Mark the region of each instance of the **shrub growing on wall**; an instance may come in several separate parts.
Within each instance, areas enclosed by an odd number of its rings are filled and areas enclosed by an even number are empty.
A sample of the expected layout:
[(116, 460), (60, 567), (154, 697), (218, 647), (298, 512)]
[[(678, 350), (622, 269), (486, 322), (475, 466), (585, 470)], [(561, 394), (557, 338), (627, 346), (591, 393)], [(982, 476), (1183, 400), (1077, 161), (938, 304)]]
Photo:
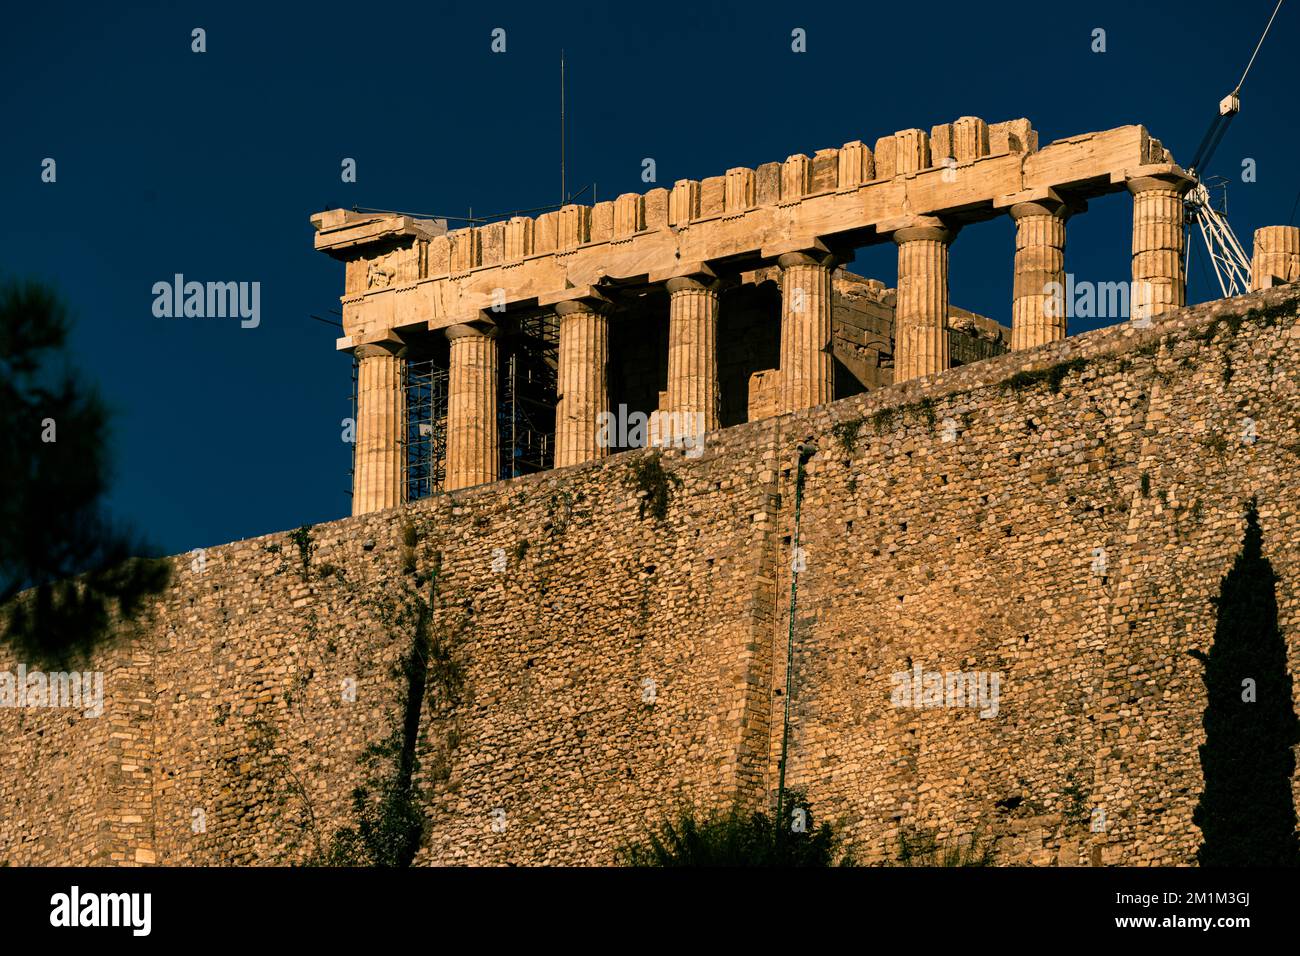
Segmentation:
[(779, 826), (764, 812), (745, 810), (738, 806), (702, 814), (694, 810), (685, 810), (656, 827), (641, 842), (624, 847), (619, 853), (620, 862), (626, 865), (647, 867), (752, 866), (813, 867), (850, 864), (852, 860), (840, 851), (838, 838), (829, 823), (814, 824), (811, 806), (800, 792), (791, 791), (786, 794), (784, 811), (777, 815)]

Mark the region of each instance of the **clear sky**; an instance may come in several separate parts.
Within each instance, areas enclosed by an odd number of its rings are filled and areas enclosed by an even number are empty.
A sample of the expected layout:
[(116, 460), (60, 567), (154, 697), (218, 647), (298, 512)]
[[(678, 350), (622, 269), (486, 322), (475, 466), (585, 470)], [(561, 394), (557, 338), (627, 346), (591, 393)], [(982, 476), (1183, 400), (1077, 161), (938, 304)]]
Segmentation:
[[(74, 310), (74, 361), (115, 409), (113, 509), (168, 553), (347, 515), (349, 447), (341, 441), (340, 420), (349, 414), (349, 359), (333, 349), (338, 330), (308, 318), (338, 308), (343, 266), (313, 251), (309, 215), (326, 207), (359, 205), (452, 216), (538, 206), (559, 200), (559, 53), (568, 57), (568, 185), (594, 182), (597, 200), (652, 187), (640, 181), (643, 158), (655, 159), (659, 186), (771, 161), (966, 116), (1032, 119), (1042, 141), (1130, 123), (1142, 123), (1187, 163), (1223, 96), (1236, 84), (1275, 0), (1216, 3), (1053, 2), (504, 4), (456, 3), (267, 3), (13, 4), (0, 27), (0, 193), (7, 219), (0, 236), (0, 273), (50, 280)], [(1229, 177), (1230, 221), (1247, 248), (1255, 227), (1288, 222), (1300, 185), (1300, 138), (1294, 104), (1300, 3), (1282, 10), (1242, 93), (1243, 107), (1209, 171)], [(1009, 323), (1013, 232), (1010, 219), (967, 228), (952, 247), (951, 286), (954, 303)], [(1096, 282), (1129, 278), (1131, 200), (1116, 194), (1070, 222), (1066, 270)], [(261, 282), (261, 325), (245, 330), (236, 319), (155, 318), (152, 287), (177, 273), (199, 280)], [(895, 283), (894, 250), (884, 246), (862, 251), (852, 270)], [(1192, 267), (1189, 300), (1213, 298), (1202, 259)], [(340, 182), (344, 157), (357, 160), (357, 183)], [(791, 31), (806, 30), (807, 52), (791, 52)], [(57, 182), (41, 182), (43, 159), (56, 159)], [(506, 30), (506, 53), (491, 52), (492, 30)], [(206, 53), (190, 51), (195, 27), (206, 30)], [(1255, 160), (1256, 182), (1241, 181), (1245, 158)], [(1096, 29), (1105, 30), (1105, 53), (1092, 52)]]

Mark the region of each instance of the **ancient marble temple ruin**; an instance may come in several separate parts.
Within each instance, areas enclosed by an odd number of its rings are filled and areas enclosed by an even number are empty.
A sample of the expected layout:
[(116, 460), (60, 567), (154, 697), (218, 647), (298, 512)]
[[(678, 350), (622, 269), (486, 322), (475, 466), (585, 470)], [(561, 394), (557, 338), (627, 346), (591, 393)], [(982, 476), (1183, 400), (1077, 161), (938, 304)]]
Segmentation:
[[(477, 485), (529, 470), (575, 465), (620, 450), (619, 441), (602, 440), (602, 413), (631, 408), (676, 423), (694, 420), (704, 432), (805, 407), (1066, 337), (1066, 316), (1060, 300), (1067, 220), (1096, 196), (1132, 194), (1132, 318), (1138, 321), (1185, 303), (1183, 196), (1195, 182), (1155, 137), (1137, 125), (1065, 138), (1043, 147), (1027, 119), (996, 123), (967, 116), (928, 131), (913, 129), (783, 160), (598, 203), (449, 231), (444, 221), (333, 209), (313, 216), (316, 248), (347, 264), (340, 348), (357, 360), (353, 514), (388, 508), (422, 494)], [(1011, 329), (951, 305), (948, 285), (950, 246), (959, 232), (1004, 215), (1016, 222)], [(1273, 226), (1256, 236), (1256, 288), (1296, 271), (1300, 230)], [(898, 247), (897, 289), (843, 271), (856, 248), (888, 241)], [(679, 425), (656, 428), (650, 434), (665, 441)]]

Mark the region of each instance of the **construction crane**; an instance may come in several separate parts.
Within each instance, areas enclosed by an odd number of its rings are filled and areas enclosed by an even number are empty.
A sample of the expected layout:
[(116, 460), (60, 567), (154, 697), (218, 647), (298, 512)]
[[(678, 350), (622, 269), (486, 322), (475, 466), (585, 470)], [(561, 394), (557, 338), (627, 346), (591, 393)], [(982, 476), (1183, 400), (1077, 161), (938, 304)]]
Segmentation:
[[(1217, 114), (1203, 138), (1188, 169), (1196, 183), (1185, 197), (1185, 224), (1189, 231), (1193, 225), (1198, 226), (1223, 296), (1229, 298), (1249, 291), (1251, 284), (1251, 260), (1227, 221), (1226, 180), (1202, 176), (1233, 118), (1241, 111), (1240, 92), (1258, 53), (1284, 1), (1279, 0), (1236, 87), (1220, 101)], [(1212, 200), (1211, 189), (1220, 191), (1222, 196), (1219, 208)], [(1192, 244), (1188, 241), (1185, 245), (1187, 260), (1184, 271), (1189, 263)]]

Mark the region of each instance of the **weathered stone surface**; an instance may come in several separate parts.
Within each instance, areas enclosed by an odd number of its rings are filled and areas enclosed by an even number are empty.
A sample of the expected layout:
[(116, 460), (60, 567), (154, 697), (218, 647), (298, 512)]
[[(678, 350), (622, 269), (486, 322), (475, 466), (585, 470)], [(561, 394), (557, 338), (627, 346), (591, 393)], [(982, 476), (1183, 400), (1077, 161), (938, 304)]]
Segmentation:
[(497, 431), (497, 349), (494, 338), (481, 329), (469, 326), (454, 326), (445, 333), (450, 341), (448, 382), (446, 475), (445, 488), (450, 491), (497, 480), (499, 470)]
[(556, 310), (559, 320), (558, 386), (559, 398), (556, 410), (555, 467), (563, 467), (597, 459), (608, 455), (608, 448), (598, 441), (598, 417), (608, 410), (608, 323), (601, 307), (590, 301), (570, 300), (558, 304)]
[[(678, 277), (667, 282), (670, 300), (668, 366), (668, 387), (659, 407), (677, 414), (676, 427), (666, 430), (664, 437), (686, 436), (693, 439), (696, 435), (715, 430), (719, 424), (718, 356), (717, 350), (718, 300), (717, 283), (704, 277)], [(693, 428), (698, 421), (700, 432)]]
[(1019, 203), (1011, 207), (1010, 213), (1016, 223), (1016, 249), (1014, 265), (1012, 320), (1012, 348), (1026, 348), (1066, 338), (1068, 310), (1065, 298), (1065, 262), (1066, 223), (1070, 210), (1060, 199), (1049, 198), (1040, 201)]
[(404, 472), (402, 453), (403, 394), (401, 388), (402, 360), (397, 356), (402, 343), (396, 341), (360, 346), (353, 352), (357, 362), (357, 415), (355, 440), (353, 515), (394, 507), (402, 501), (402, 483)]
[[(889, 240), (884, 224), (905, 215), (948, 218), (964, 227), (1000, 216), (1011, 205), (1057, 192), (1076, 206), (1144, 178), (1180, 174), (1169, 153), (1140, 126), (1128, 126), (1059, 140), (1039, 149), (1037, 134), (1026, 119), (988, 125), (975, 116), (934, 127), (935, 144), (924, 130), (904, 130), (877, 140), (874, 154), (856, 142), (756, 168), (750, 203), (747, 180), (724, 176), (679, 181), (671, 192), (657, 188), (645, 193), (643, 228), (628, 233), (606, 204), (538, 215), (530, 255), (497, 259), (493, 237), (482, 254), (483, 229), (453, 232), (446, 258), (436, 223), (399, 216), (364, 216), (334, 209), (313, 216), (317, 248), (348, 263), (340, 349), (352, 348), (389, 331), (436, 329), (472, 321), (504, 292), (507, 310), (526, 309), (535, 301), (559, 302), (566, 290), (673, 275), (681, 261), (722, 266), (727, 263), (772, 264), (782, 254), (819, 244), (837, 250)], [(1135, 257), (1135, 268), (1151, 272), (1169, 306), (1178, 301), (1163, 246), (1143, 247)], [(1136, 224), (1146, 228), (1163, 217), (1154, 211), (1153, 197), (1135, 199)], [(949, 153), (960, 166), (959, 176), (944, 160)], [(1144, 242), (1164, 241), (1149, 230)]]
[(1184, 268), (1185, 218), (1183, 196), (1192, 185), (1192, 180), (1175, 168), (1161, 166), (1138, 168), (1143, 174), (1130, 177), (1127, 184), (1133, 196), (1132, 293), (1132, 320), (1144, 322), (1154, 315), (1184, 305), (1186, 289)]
[[(432, 687), (423, 716), (418, 789), (430, 823), (418, 864), (604, 863), (679, 801), (765, 803), (775, 787), (791, 553), (794, 442), (817, 442), (805, 486), (789, 784), (805, 789), (866, 861), (891, 855), (899, 826), (927, 827), (946, 840), (983, 830), (1004, 864), (1189, 864), (1200, 836), (1190, 819), (1202, 783), (1197, 755), (1205, 690), (1190, 650), (1209, 647), (1218, 583), (1240, 549), (1245, 499), (1257, 496), (1293, 676), (1300, 671), (1300, 515), (1293, 490), (1300, 438), (1300, 329), (1295, 288), (1278, 288), (1061, 340), (852, 398), (715, 432), (700, 459), (664, 454), (663, 466), (680, 478), (662, 521), (638, 515), (634, 452), (317, 526), (306, 543), (283, 532), (207, 549), (201, 572), (192, 554), (175, 558), (173, 584), (90, 663), (104, 672), (105, 714), (89, 720), (52, 710), (0, 709), (7, 772), (0, 776), (0, 862), (27, 864), (264, 864), (297, 862), (351, 818), (351, 790), (364, 779), (357, 758), (393, 729), (400, 689), (394, 668), (410, 637), (387, 611), (407, 586), (404, 526), (413, 525), (415, 572), (426, 575), (441, 554), (436, 618), (464, 675), (457, 703)], [(1002, 673), (999, 714), (986, 720), (968, 709), (902, 709), (890, 706), (891, 676), (916, 662), (928, 669)], [(1260, 441), (1242, 441), (1242, 417), (1252, 418)], [(1092, 810), (1104, 811), (1104, 830), (1091, 829)], [(0, 671), (18, 663), (5, 645)], [(340, 693), (355, 678), (355, 702)]]
[(940, 220), (919, 220), (892, 233), (898, 246), (898, 296), (895, 317), (895, 382), (942, 372), (949, 367), (947, 324), (949, 309), (948, 268), (949, 245), (954, 232)]
[(781, 271), (782, 306), (781, 311), (781, 411), (792, 411), (829, 402), (833, 396), (834, 374), (831, 347), (832, 325), (832, 271), (835, 265), (831, 257), (813, 252), (798, 252), (784, 255), (778, 260)]
[(1251, 283), (1252, 290), (1270, 288), (1276, 285), (1300, 281), (1300, 227), (1290, 226), (1270, 226), (1257, 229), (1254, 236)]
[(613, 235), (615, 239), (623, 239), (631, 236), (645, 228), (645, 201), (643, 195), (632, 193), (620, 195), (615, 204)]
[(728, 171), (726, 177), (725, 200), (725, 209), (727, 213), (732, 214), (742, 213), (755, 204), (755, 171), (747, 168), (735, 168)]

